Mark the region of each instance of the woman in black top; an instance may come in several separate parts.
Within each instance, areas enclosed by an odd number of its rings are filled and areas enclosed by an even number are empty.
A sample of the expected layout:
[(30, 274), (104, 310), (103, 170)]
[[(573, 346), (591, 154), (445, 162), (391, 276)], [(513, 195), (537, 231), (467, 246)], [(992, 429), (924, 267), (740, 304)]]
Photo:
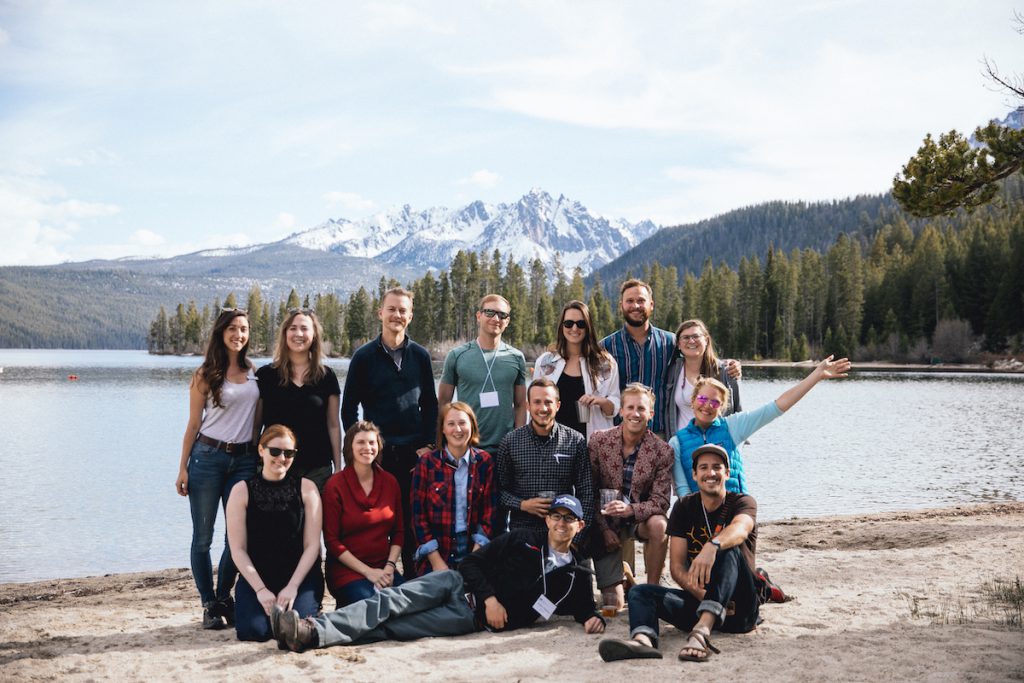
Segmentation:
[(287, 476), (296, 455), (296, 439), (291, 430), (281, 425), (272, 425), (263, 432), (258, 449), (263, 468), (258, 475), (234, 487), (227, 506), (227, 530), (232, 556), (241, 575), (235, 589), (235, 624), (238, 640), (265, 641), (273, 637), (269, 616), (275, 603), (283, 610), (296, 609), (303, 617), (318, 613), (323, 580), (320, 564), (320, 540), (322, 517), (319, 495), (314, 484), (307, 479)]
[(313, 309), (291, 309), (281, 325), (272, 363), (261, 367), (257, 372), (261, 400), (263, 425), (282, 424), (293, 431), (302, 447), (293, 467), (292, 476), (303, 476), (313, 481), (321, 493), (324, 484), (333, 472), (340, 469), (341, 434), (339, 412), (340, 386), (334, 372), (322, 362), (322, 328)]

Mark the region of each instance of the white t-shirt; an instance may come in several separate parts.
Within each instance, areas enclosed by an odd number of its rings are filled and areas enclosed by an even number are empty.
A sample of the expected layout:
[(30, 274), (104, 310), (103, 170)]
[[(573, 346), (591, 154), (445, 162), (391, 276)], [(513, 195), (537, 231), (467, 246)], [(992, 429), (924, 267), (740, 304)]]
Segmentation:
[(694, 416), (691, 401), (695, 386), (688, 381), (685, 372), (681, 371), (679, 375), (673, 397), (677, 410), (677, 424), (674, 426), (677, 431), (687, 426)]

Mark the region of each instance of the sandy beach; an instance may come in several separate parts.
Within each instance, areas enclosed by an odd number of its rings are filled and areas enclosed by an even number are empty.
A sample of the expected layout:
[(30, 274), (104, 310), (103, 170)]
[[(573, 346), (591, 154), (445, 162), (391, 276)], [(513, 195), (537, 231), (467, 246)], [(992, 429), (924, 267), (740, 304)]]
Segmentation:
[[(527, 681), (550, 679), (569, 681), (665, 681), (687, 676), (733, 681), (1024, 681), (1024, 629), (1007, 624), (1007, 614), (983, 598), (985, 582), (1024, 578), (1024, 502), (869, 515), (787, 520), (761, 525), (758, 561), (795, 600), (763, 607), (764, 623), (749, 635), (717, 635), (715, 643), (724, 653), (701, 665), (675, 660), (684, 637), (670, 627), (662, 628), (664, 660), (605, 664), (596, 653), (599, 636), (586, 636), (577, 624), (563, 619), (522, 631), (328, 649), (297, 654), (278, 651), (274, 644), (238, 643), (232, 631), (202, 632), (190, 573), (185, 569), (0, 586), (0, 679), (7, 681), (168, 680), (245, 680), (380, 681), (384, 680)], [(607, 636), (626, 637), (629, 619), (624, 614), (611, 619)]]

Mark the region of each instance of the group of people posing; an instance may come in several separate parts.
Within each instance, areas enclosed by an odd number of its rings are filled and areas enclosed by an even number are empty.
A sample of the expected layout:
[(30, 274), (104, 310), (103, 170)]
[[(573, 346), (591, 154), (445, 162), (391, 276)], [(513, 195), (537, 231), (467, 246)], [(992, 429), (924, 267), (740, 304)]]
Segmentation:
[[(690, 632), (679, 658), (703, 662), (712, 654), (711, 629), (746, 633), (758, 623), (758, 607), (775, 588), (756, 564), (756, 505), (745, 478), (739, 444), (794, 405), (821, 379), (845, 376), (850, 362), (825, 358), (806, 378), (757, 410), (740, 411), (740, 363), (718, 359), (709, 331), (701, 320), (684, 320), (673, 333), (650, 324), (654, 304), (648, 284), (631, 278), (619, 289), (623, 327), (599, 341), (586, 304), (572, 300), (561, 309), (555, 345), (536, 360), (531, 378), (524, 355), (501, 340), (512, 313), (508, 301), (496, 294), (484, 296), (477, 308), (478, 336), (448, 353), (437, 390), (428, 352), (405, 335), (413, 316), (413, 294), (399, 287), (384, 293), (380, 306), (381, 333), (351, 357), (344, 389), (322, 359), (322, 329), (313, 309), (291, 309), (281, 326), (272, 362), (256, 370), (247, 356), (249, 329), (245, 310), (224, 309), (214, 327), (202, 366), (194, 374), (176, 489), (190, 500), (193, 523), (191, 566), (203, 606), (203, 628), (234, 626), (240, 640), (277, 640), (282, 648), (293, 649), (518, 628), (557, 614), (572, 615), (588, 633), (603, 633), (607, 615), (629, 604), (630, 639), (602, 639), (598, 651), (605, 660), (658, 657), (658, 619)], [(218, 506), (226, 510), (227, 540), (214, 584), (210, 549)], [(623, 585), (634, 581), (623, 553), (642, 541), (646, 580), (625, 593)], [(666, 558), (677, 589), (660, 585)], [(338, 609), (322, 612), (325, 583)], [(598, 611), (592, 587), (595, 575), (604, 608)], [(321, 564), (321, 535), (328, 555)]]

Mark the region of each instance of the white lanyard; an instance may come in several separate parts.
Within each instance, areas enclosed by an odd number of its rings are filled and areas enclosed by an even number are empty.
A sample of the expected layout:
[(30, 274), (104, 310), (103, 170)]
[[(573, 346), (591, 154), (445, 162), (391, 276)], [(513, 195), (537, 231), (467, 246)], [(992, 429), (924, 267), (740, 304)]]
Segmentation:
[[(540, 557), (542, 576), (543, 595), (546, 597), (546, 581), (544, 548), (541, 549)], [(576, 571), (574, 569), (571, 574), (570, 584), (569, 588), (561, 598), (553, 603), (556, 608), (569, 594), (570, 594), (574, 584)]]
[(499, 348), (497, 345), (495, 348), (489, 365), (486, 356), (481, 346), (477, 343), (479, 349), (480, 349), (483, 361), (487, 372), (481, 388), (481, 393), (483, 393), (483, 389), (485, 389), (489, 379), (493, 392), (497, 391), (492, 375), (492, 369), (496, 359)]
[(711, 526), (702, 500), (701, 502), (702, 512), (704, 516), (709, 541), (711, 540), (714, 534), (713, 530)]

